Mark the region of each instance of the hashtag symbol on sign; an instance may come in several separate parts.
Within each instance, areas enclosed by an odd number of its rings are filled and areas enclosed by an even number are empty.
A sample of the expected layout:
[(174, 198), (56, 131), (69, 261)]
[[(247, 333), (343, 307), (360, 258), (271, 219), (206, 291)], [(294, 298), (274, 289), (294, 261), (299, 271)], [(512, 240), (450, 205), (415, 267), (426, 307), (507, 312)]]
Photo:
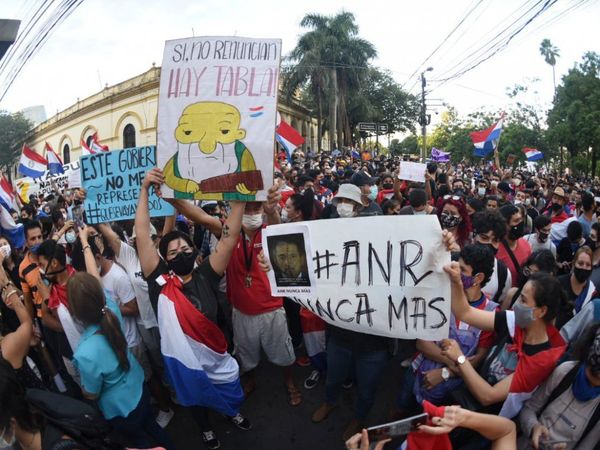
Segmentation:
[(86, 211), (86, 218), (89, 224), (90, 223), (96, 223), (100, 222), (101, 217), (100, 213), (101, 209), (97, 207), (93, 207), (89, 205)]

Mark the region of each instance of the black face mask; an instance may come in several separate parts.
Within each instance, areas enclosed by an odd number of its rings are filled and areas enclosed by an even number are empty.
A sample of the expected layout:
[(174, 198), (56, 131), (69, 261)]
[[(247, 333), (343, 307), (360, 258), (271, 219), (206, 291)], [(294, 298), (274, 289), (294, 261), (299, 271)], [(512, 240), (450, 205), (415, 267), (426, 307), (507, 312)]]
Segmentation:
[(573, 270), (573, 273), (578, 282), (583, 283), (588, 280), (590, 276), (592, 271), (590, 269), (586, 269), (580, 268), (575, 267)]
[(392, 184), (394, 183), (383, 183), (383, 188), (386, 189), (392, 189), (394, 185)]
[(539, 241), (543, 243), (546, 242), (549, 236), (549, 233), (538, 232), (538, 235)]
[(555, 203), (552, 205), (552, 209), (554, 212), (558, 212), (562, 210), (563, 208), (563, 206), (557, 203)]
[(509, 233), (509, 238), (512, 240), (516, 240), (522, 237), (524, 233), (524, 222), (521, 222), (521, 223), (517, 225), (510, 228)]
[(167, 262), (169, 269), (173, 271), (177, 275), (182, 276), (190, 274), (193, 270), (197, 255), (197, 251), (195, 249), (191, 252), (182, 252), (177, 254), (176, 257)]
[(498, 248), (495, 247), (491, 244), (480, 244), (482, 245), (486, 245), (493, 253), (495, 255), (497, 254)]

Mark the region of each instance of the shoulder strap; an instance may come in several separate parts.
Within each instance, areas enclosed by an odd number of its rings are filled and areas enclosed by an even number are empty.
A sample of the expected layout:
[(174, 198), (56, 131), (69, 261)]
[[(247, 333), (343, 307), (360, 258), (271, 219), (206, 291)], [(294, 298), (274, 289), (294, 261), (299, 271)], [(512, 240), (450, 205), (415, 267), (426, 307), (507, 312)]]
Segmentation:
[(509, 309), (511, 309), (514, 304), (521, 293), (523, 288), (522, 287), (518, 287), (511, 300), (510, 306)]
[[(579, 448), (579, 445), (589, 433), (598, 423), (600, 419), (600, 402), (596, 407), (590, 419), (587, 423), (587, 425), (578, 441), (576, 446), (573, 448)], [(593, 448), (598, 448), (598, 443), (597, 446)]]
[(550, 395), (546, 401), (544, 405), (540, 410), (538, 414), (541, 415), (546, 408), (556, 399), (570, 387), (575, 379), (581, 363), (576, 363), (570, 370), (567, 374), (565, 374), (560, 382), (552, 391)]
[(26, 277), (30, 272), (34, 270), (38, 267), (36, 264), (32, 263), (22, 270), (22, 278)]
[(483, 378), (486, 378), (486, 375), (493, 361), (503, 349), (508, 340), (508, 335), (498, 341), (492, 353), (486, 358), (477, 371)]
[(500, 304), (500, 298), (504, 289), (507, 279), (508, 270), (502, 261), (497, 260), (497, 266), (498, 272), (497, 276), (498, 282), (498, 286), (497, 291), (492, 300), (496, 303)]
[(511, 259), (512, 262), (520, 277), (522, 276), (522, 270), (516, 258), (507, 241), (503, 239), (501, 242), (507, 251), (508, 254)]

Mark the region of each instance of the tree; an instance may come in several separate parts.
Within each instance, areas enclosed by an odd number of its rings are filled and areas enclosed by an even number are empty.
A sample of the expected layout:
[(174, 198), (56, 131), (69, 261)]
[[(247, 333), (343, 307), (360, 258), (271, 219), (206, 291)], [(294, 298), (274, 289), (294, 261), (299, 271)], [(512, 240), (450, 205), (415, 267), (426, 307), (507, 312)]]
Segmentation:
[(21, 151), (21, 147), (24, 141), (28, 131), (32, 128), (32, 123), (20, 113), (16, 113), (12, 114), (5, 111), (0, 111), (0, 169), (6, 173), (20, 155)]
[(560, 56), (560, 52), (558, 48), (552, 45), (551, 41), (547, 38), (542, 40), (539, 50), (541, 55), (544, 57), (546, 63), (550, 65), (552, 68), (553, 81), (554, 91), (556, 91), (556, 83), (555, 72), (556, 58)]
[(400, 141), (397, 139), (392, 139), (390, 146), (390, 153), (395, 155), (406, 154), (418, 154), (419, 150), (418, 143), (418, 139), (416, 135), (412, 134)]

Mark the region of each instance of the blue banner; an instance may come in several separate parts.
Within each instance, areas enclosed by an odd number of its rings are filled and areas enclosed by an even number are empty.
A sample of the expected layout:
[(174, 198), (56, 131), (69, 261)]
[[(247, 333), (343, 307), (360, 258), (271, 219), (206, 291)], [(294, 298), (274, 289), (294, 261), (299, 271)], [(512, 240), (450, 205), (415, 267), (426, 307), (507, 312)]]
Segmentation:
[[(143, 177), (151, 168), (156, 167), (156, 146), (146, 146), (98, 153), (81, 157), (81, 183), (87, 194), (84, 204), (87, 224), (94, 224), (121, 220), (134, 219)], [(151, 188), (149, 199), (150, 217), (174, 215), (174, 208), (168, 203), (158, 197)]]

